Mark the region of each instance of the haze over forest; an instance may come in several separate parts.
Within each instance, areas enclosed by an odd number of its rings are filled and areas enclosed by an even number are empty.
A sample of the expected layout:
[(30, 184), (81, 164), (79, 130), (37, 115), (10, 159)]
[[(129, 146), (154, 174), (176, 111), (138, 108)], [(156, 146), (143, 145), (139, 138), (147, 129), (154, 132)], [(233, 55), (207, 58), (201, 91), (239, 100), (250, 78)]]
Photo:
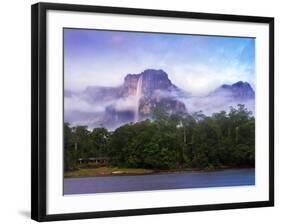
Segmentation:
[(133, 122), (137, 122), (148, 118), (151, 119), (155, 109), (160, 108), (164, 110), (169, 114), (180, 112), (187, 112), (191, 114), (199, 112), (205, 115), (210, 115), (215, 112), (219, 112), (223, 110), (228, 111), (232, 105), (234, 107), (240, 104), (244, 104), (249, 111), (254, 111), (255, 94), (249, 83), (240, 81), (231, 85), (223, 85), (210, 92), (204, 96), (194, 96), (190, 93), (175, 86), (168, 78), (168, 74), (161, 70), (148, 69), (139, 74), (127, 74), (122, 85), (115, 87), (105, 87), (89, 86), (84, 90), (80, 92), (65, 91), (65, 121), (73, 125), (85, 125), (91, 128), (98, 127), (105, 127), (110, 129), (114, 129), (126, 123)]

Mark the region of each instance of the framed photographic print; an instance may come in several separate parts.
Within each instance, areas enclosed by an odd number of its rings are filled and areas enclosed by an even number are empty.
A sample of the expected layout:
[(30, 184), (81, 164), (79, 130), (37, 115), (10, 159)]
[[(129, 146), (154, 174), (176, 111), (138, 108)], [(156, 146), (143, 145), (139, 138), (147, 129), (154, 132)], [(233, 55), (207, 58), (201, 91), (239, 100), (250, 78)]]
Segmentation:
[(174, 11), (44, 3), (39, 3), (32, 6), (32, 218), (38, 221), (45, 221), (181, 212), (274, 206), (274, 18)]

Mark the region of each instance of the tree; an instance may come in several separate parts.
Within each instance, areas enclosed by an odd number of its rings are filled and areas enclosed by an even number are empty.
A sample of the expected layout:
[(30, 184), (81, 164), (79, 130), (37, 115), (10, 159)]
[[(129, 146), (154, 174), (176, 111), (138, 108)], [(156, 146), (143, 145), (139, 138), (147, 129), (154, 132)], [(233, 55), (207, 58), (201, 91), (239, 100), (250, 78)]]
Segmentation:
[(96, 157), (103, 156), (108, 156), (109, 138), (109, 132), (104, 128), (94, 128), (90, 134), (91, 148), (91, 153), (90, 151), (91, 156), (98, 156)]
[(74, 138), (73, 133), (71, 128), (70, 128), (68, 123), (64, 123), (64, 170), (72, 170), (76, 168), (76, 164), (77, 152), (75, 151)]
[(87, 126), (77, 126), (73, 128), (73, 131), (74, 139), (77, 151), (77, 156), (78, 154), (79, 158), (87, 158), (91, 153), (91, 148), (92, 146), (90, 140), (90, 132), (91, 131), (87, 130)]

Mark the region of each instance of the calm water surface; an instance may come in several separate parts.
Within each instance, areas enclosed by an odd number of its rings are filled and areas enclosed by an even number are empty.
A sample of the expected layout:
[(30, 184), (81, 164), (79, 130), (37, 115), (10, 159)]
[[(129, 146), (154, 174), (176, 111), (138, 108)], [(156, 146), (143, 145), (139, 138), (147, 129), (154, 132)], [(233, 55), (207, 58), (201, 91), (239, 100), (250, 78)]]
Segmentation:
[(152, 190), (177, 189), (190, 188), (216, 187), (233, 186), (255, 185), (255, 169), (235, 169), (231, 170), (227, 170), (207, 172), (191, 172), (169, 173), (129, 176), (114, 176), (92, 177), (70, 178), (64, 178), (64, 194), (77, 194), (94, 193), (117, 192), (137, 191)]

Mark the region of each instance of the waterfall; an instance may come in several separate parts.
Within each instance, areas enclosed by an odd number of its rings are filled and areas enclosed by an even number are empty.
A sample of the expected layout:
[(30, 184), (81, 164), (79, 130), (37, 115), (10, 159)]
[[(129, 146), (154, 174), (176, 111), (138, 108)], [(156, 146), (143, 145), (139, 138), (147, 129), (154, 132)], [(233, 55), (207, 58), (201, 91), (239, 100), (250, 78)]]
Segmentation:
[(135, 123), (139, 121), (139, 107), (140, 101), (142, 94), (142, 77), (140, 74), (137, 84), (136, 93), (135, 97), (136, 97), (135, 101), (136, 101), (134, 116), (134, 121)]

